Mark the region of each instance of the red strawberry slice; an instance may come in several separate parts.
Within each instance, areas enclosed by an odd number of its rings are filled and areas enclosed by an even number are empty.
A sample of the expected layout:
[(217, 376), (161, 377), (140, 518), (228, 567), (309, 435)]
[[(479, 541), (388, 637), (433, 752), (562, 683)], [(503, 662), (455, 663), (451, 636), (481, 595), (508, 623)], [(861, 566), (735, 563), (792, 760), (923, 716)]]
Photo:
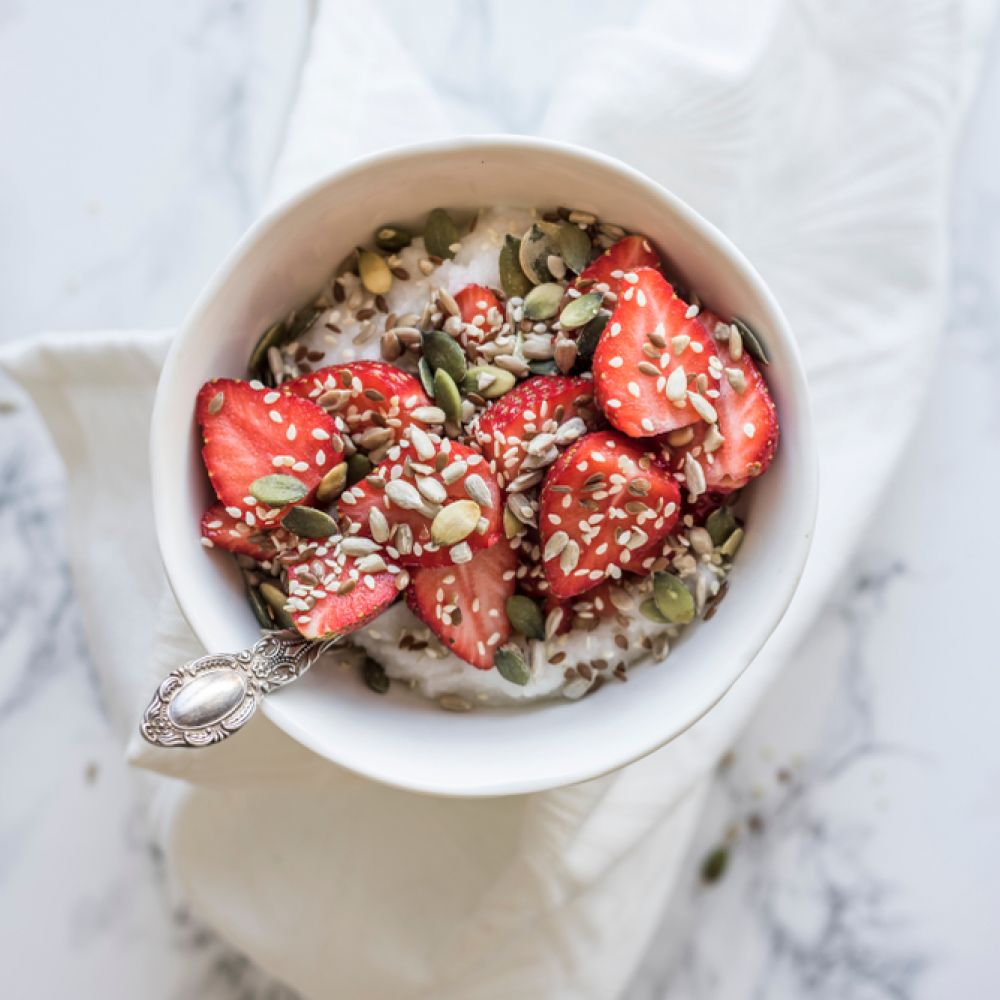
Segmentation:
[(651, 544), (669, 533), (678, 517), (679, 490), (673, 477), (652, 451), (616, 432), (600, 431), (587, 435), (564, 453), (549, 470), (541, 491), (539, 521), (545, 571), (553, 597), (564, 599), (586, 591), (610, 576), (613, 580), (634, 567), (637, 551), (646, 551)]
[(291, 542), (291, 536), (283, 529), (269, 531), (263, 530), (259, 527), (251, 527), (242, 520), (238, 520), (231, 516), (221, 503), (215, 503), (206, 510), (201, 519), (201, 529), (202, 537), (218, 547), (235, 554), (245, 554), (261, 563), (273, 558), (281, 548)]
[(366, 557), (356, 558), (344, 555), (338, 545), (321, 558), (314, 552), (288, 567), (289, 601), (286, 607), (301, 634), (310, 639), (331, 638), (355, 631), (379, 615), (398, 596), (397, 575), (371, 566)]
[(552, 459), (552, 449), (574, 441), (571, 429), (559, 434), (560, 428), (577, 418), (573, 426), (579, 436), (587, 429), (593, 429), (600, 425), (600, 415), (594, 403), (594, 381), (588, 377), (548, 375), (533, 377), (523, 382), (485, 410), (470, 429), (496, 474), (499, 484), (505, 488), (523, 472), (530, 474), (532, 470), (544, 468)]
[(592, 360), (597, 399), (612, 425), (633, 437), (648, 437), (715, 417), (711, 395), (718, 389), (710, 370), (710, 360), (718, 355), (714, 339), (697, 316), (688, 317), (689, 308), (658, 271), (646, 268), (626, 273), (618, 302), (599, 341)]
[(776, 451), (779, 438), (779, 426), (775, 407), (762, 374), (753, 360), (744, 351), (738, 360), (733, 360), (724, 346), (720, 355), (724, 366), (722, 377), (717, 383), (721, 396), (713, 401), (718, 417), (717, 427), (699, 427), (690, 444), (674, 449), (671, 468), (690, 477), (690, 462), (697, 462), (702, 470), (707, 490), (724, 493), (741, 488), (752, 479), (766, 471)]
[[(464, 323), (490, 327), (489, 313), (492, 308), (503, 314), (503, 308), (499, 300), (493, 291), (483, 286), (476, 284), (471, 284), (460, 290), (454, 297), (459, 307), (461, 316)], [(477, 316), (482, 318), (482, 323), (476, 323)]]
[(216, 493), (230, 515), (243, 520), (251, 527), (276, 524), (284, 509), (280, 507), (271, 508), (256, 501), (250, 492), (250, 485), (260, 478), (274, 474), (290, 475), (299, 480), (307, 491), (304, 500), (308, 501), (322, 477), (342, 459), (342, 441), (332, 417), (316, 404), (284, 392), (229, 379), (216, 379), (204, 384), (197, 397), (196, 418), (202, 430), (204, 464)]
[[(494, 544), (502, 535), (502, 494), (482, 455), (462, 444), (412, 428), (406, 440), (393, 447), (371, 474), (341, 495), (337, 508), (355, 533), (384, 545), (390, 559), (404, 566), (444, 566), (470, 559), (472, 554)], [(463, 520), (469, 528), (469, 514), (479, 508), (477, 525), (460, 540), (450, 531), (455, 540), (447, 544), (436, 544), (432, 530), (437, 514), (447, 507), (454, 516), (460, 510), (451, 506), (462, 501)]]
[(623, 274), (641, 267), (660, 268), (661, 264), (659, 257), (646, 237), (639, 235), (631, 235), (619, 240), (593, 261), (582, 271), (576, 283), (578, 288), (582, 284), (606, 283), (612, 292), (619, 292)]
[(401, 438), (406, 428), (412, 425), (427, 426), (426, 414), (420, 412), (434, 406), (418, 379), (413, 375), (381, 361), (364, 360), (328, 366), (285, 383), (282, 388), (316, 402), (342, 419), (356, 447), (366, 451), (384, 449)]
[(495, 651), (510, 638), (511, 630), (505, 607), (506, 601), (515, 591), (516, 555), (505, 539), (489, 549), (481, 552), (470, 561), (461, 565), (438, 568), (422, 568), (415, 571), (407, 595), (407, 603), (453, 653), (479, 669), (487, 670), (493, 668)]

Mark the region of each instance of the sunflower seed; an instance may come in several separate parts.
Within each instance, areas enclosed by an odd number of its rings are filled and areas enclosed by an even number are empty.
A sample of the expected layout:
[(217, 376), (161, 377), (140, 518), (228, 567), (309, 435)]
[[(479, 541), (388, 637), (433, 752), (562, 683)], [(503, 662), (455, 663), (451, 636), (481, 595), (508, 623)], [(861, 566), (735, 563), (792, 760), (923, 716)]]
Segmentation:
[(269, 507), (280, 507), (299, 501), (307, 495), (308, 490), (303, 482), (295, 477), (284, 474), (272, 474), (259, 478), (249, 485), (249, 493), (259, 502)]
[(560, 568), (564, 573), (571, 573), (577, 566), (579, 561), (580, 551), (579, 545), (574, 539), (570, 539), (563, 548), (559, 556)]
[(347, 536), (340, 543), (340, 548), (344, 554), (353, 557), (359, 557), (372, 554), (380, 550), (380, 545), (374, 540), (360, 536)]
[(396, 548), (400, 555), (408, 555), (412, 552), (413, 546), (413, 539), (412, 530), (409, 525), (401, 523), (396, 527), (393, 540)]
[(684, 462), (684, 471), (686, 483), (689, 491), (692, 497), (697, 497), (701, 495), (705, 492), (707, 487), (704, 472), (702, 467), (698, 460), (689, 452), (685, 455)]
[(682, 365), (677, 365), (667, 378), (665, 390), (667, 398), (673, 401), (678, 402), (685, 399), (687, 391), (687, 382), (686, 373)]
[(431, 536), (433, 541), (440, 546), (454, 546), (468, 537), (476, 528), (480, 515), (480, 506), (472, 500), (458, 500), (448, 504), (438, 511), (431, 524)]
[(385, 572), (387, 568), (386, 564), (382, 556), (376, 553), (372, 553), (359, 559), (356, 564), (358, 571), (364, 574), (375, 574)]
[(550, 536), (544, 548), (543, 561), (548, 561), (560, 555), (570, 540), (568, 535), (565, 531), (559, 530)]
[(424, 504), (423, 498), (412, 484), (401, 479), (395, 479), (387, 483), (385, 490), (387, 498), (394, 504), (402, 509), (419, 510)]
[(432, 503), (437, 504), (443, 504), (447, 498), (447, 491), (441, 482), (429, 476), (417, 476), (415, 481), (418, 491)]
[(471, 704), (463, 698), (457, 695), (451, 694), (446, 694), (439, 697), (438, 702), (439, 706), (446, 711), (457, 712), (467, 712), (471, 710)]
[(369, 512), (369, 527), (373, 540), (378, 543), (384, 544), (389, 540), (390, 530), (388, 522), (385, 516), (380, 509), (373, 506)]
[(695, 433), (693, 427), (686, 427), (669, 432), (667, 439), (668, 444), (673, 447), (681, 447), (689, 443), (693, 440)]
[(521, 651), (516, 645), (508, 644), (498, 648), (494, 656), (494, 664), (499, 674), (510, 683), (520, 686), (526, 685), (531, 679), (530, 669)]
[[(508, 507), (514, 516), (523, 524), (533, 526), (536, 524), (536, 515), (534, 506), (530, 499), (524, 494), (519, 492), (511, 492), (508, 497)], [(541, 473), (538, 473), (539, 479), (541, 478)]]
[(220, 390), (212, 398), (209, 403), (207, 408), (209, 413), (213, 415), (218, 413), (222, 408), (224, 401), (224, 393)]
[(454, 245), (460, 241), (459, 233), (455, 223), (446, 210), (437, 208), (430, 212), (425, 223), (424, 232), (424, 242), (428, 254), (441, 259), (452, 259), (455, 255)]
[(725, 375), (730, 385), (739, 395), (745, 392), (747, 385), (746, 379), (742, 369), (729, 367), (725, 369)]
[(704, 396), (697, 392), (688, 391), (687, 396), (692, 406), (698, 415), (705, 421), (713, 424), (717, 422), (718, 418), (717, 413), (714, 407)]
[(443, 481), (449, 485), (455, 482), (465, 474), (468, 468), (467, 464), (463, 461), (458, 460), (449, 464), (442, 469), (440, 474)]
[(472, 500), (476, 502), (481, 508), (491, 509), (494, 505), (492, 495), (485, 481), (479, 474), (473, 473), (466, 478), (464, 485), (466, 492)]
[(576, 343), (568, 339), (557, 342), (554, 351), (554, 359), (558, 368), (562, 372), (567, 373), (572, 370), (576, 362), (578, 354), (578, 347)]

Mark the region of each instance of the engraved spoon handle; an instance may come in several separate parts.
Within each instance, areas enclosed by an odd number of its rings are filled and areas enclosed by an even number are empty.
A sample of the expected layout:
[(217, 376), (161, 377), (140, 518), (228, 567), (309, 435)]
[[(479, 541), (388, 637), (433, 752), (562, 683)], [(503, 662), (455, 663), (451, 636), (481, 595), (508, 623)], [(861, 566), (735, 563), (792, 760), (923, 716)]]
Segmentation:
[(140, 728), (144, 739), (155, 745), (165, 747), (201, 747), (224, 740), (249, 722), (263, 696), (301, 677), (318, 658), (340, 640), (308, 640), (292, 630), (266, 632), (251, 648), (232, 654), (208, 654), (175, 669), (161, 683), (144, 712)]

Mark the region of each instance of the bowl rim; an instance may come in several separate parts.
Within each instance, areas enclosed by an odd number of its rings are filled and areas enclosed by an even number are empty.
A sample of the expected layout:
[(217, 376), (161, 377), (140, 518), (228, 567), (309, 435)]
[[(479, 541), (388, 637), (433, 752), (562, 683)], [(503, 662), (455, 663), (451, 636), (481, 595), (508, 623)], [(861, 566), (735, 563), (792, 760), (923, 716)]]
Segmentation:
[(370, 761), (362, 763), (348, 755), (335, 755), (281, 707), (279, 698), (263, 698), (259, 709), (291, 738), (323, 758), (367, 778), (404, 790), (447, 797), (488, 797), (531, 793), (574, 784), (606, 775), (665, 746), (692, 727), (718, 704), (755, 660), (785, 614), (803, 574), (813, 539), (819, 495), (819, 476), (811, 401), (798, 343), (778, 303), (760, 274), (732, 241), (673, 192), (617, 158), (564, 141), (516, 135), (469, 135), (395, 146), (355, 159), (327, 172), (291, 196), (268, 208), (240, 237), (205, 284), (171, 340), (155, 391), (149, 435), (153, 514), (158, 549), (171, 592), (190, 628), (202, 645), (207, 645), (196, 622), (201, 618), (184, 593), (184, 560), (163, 540), (170, 515), (167, 502), (169, 469), (158, 459), (169, 451), (165, 444), (172, 430), (166, 415), (172, 400), (167, 388), (174, 383), (182, 348), (216, 297), (242, 265), (246, 253), (291, 214), (325, 190), (351, 176), (403, 158), (432, 156), (480, 150), (484, 153), (514, 149), (542, 154), (555, 153), (620, 175), (693, 229), (698, 231), (714, 251), (749, 282), (754, 295), (776, 321), (772, 334), (780, 339), (788, 355), (787, 382), (799, 411), (800, 463), (795, 485), (805, 494), (801, 498), (802, 522), (788, 546), (796, 569), (782, 581), (783, 592), (772, 619), (739, 658), (741, 666), (718, 683), (710, 699), (693, 706), (683, 725), (616, 754), (611, 752), (604, 770), (566, 767), (560, 776), (544, 776), (535, 780), (495, 781), (487, 785), (445, 784), (419, 776), (401, 776)]

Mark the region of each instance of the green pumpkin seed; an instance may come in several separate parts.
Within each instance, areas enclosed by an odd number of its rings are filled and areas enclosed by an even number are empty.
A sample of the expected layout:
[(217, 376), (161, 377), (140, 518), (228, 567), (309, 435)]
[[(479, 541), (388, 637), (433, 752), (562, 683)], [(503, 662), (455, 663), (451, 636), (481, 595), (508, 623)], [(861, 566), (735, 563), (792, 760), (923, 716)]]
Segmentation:
[[(493, 365), (481, 365), (470, 367), (463, 382), (463, 388), (466, 393), (475, 393), (486, 399), (490, 400), (498, 398), (513, 388), (517, 378), (513, 373)], [(480, 375), (488, 376), (489, 384), (484, 387), (480, 386)]]
[(274, 629), (274, 623), (268, 613), (267, 606), (262, 599), (259, 593), (255, 587), (248, 585), (246, 589), (246, 597), (257, 622), (263, 629), (270, 630)]
[(737, 522), (728, 508), (724, 506), (712, 511), (704, 524), (713, 542), (716, 547), (721, 546), (731, 535), (738, 526)]
[(728, 866), (729, 856), (729, 851), (727, 847), (721, 845), (706, 855), (701, 864), (700, 875), (702, 882), (706, 884), (712, 884), (718, 881), (725, 873)]
[(578, 335), (576, 342), (578, 354), (578, 358), (586, 362), (591, 362), (599, 340), (610, 318), (610, 313), (602, 310), (589, 322), (583, 328)]
[(258, 588), (259, 595), (270, 610), (276, 624), (283, 628), (294, 628), (294, 623), (290, 614), (285, 608), (287, 597), (283, 591), (276, 585), (265, 581)]
[(425, 391), (428, 395), (433, 396), (434, 387), (433, 382), (433, 373), (429, 364), (425, 358), (421, 357), (418, 362), (418, 374), (423, 387)]
[(444, 413), (446, 419), (457, 424), (461, 424), (462, 406), (461, 396), (454, 380), (443, 368), (439, 368), (434, 374), (434, 400)]
[(522, 270), (519, 259), (521, 239), (507, 234), (499, 256), (499, 271), (501, 287), (507, 298), (523, 297), (532, 289), (532, 284)]
[(592, 292), (571, 300), (562, 311), (559, 317), (559, 323), (565, 329), (576, 329), (584, 326), (596, 317), (603, 303), (603, 294)]
[(730, 535), (720, 549), (720, 553), (727, 558), (733, 558), (740, 547), (744, 537), (744, 528), (737, 527)]
[(279, 347), (284, 341), (284, 322), (278, 322), (267, 328), (257, 342), (251, 353), (248, 363), (248, 369), (251, 374), (258, 374), (267, 363), (267, 354), (270, 347)]
[(658, 610), (668, 622), (678, 624), (689, 623), (694, 617), (695, 609), (694, 598), (683, 582), (675, 575), (665, 572), (654, 573), (654, 601)]
[(578, 274), (586, 268), (590, 261), (592, 249), (589, 235), (577, 226), (568, 222), (563, 222), (559, 227), (558, 242), (561, 256), (570, 270)]
[(767, 367), (769, 363), (761, 341), (755, 332), (744, 320), (734, 317), (733, 323), (740, 332), (744, 348), (756, 362)]
[(255, 480), (249, 487), (249, 493), (259, 502), (269, 507), (281, 507), (301, 500), (307, 495), (308, 490), (304, 483), (296, 477), (285, 474), (270, 474)]
[(320, 482), (316, 491), (316, 500), (324, 505), (336, 499), (341, 494), (347, 483), (348, 466), (346, 462), (341, 462), (329, 471)]
[[(456, 341), (448, 334), (438, 331), (432, 331), (423, 335), (422, 342), (423, 357), (430, 366), (432, 371), (442, 369), (448, 373), (456, 384), (463, 380), (467, 367), (465, 353)], [(434, 389), (433, 381), (429, 390), (432, 394)]]
[(529, 597), (519, 594), (514, 594), (506, 600), (505, 607), (507, 616), (513, 628), (522, 635), (528, 638), (539, 639), (545, 639), (544, 617), (541, 609), (537, 603)]
[(520, 649), (512, 643), (499, 648), (496, 652), (494, 658), (494, 665), (502, 677), (510, 683), (520, 686), (524, 686), (530, 681), (531, 675), (529, 667)]
[(537, 375), (546, 375), (557, 374), (559, 370), (557, 365), (553, 359), (537, 359), (528, 362), (528, 367), (532, 374)]
[(322, 511), (306, 506), (297, 506), (291, 508), (281, 519), (282, 525), (289, 531), (303, 538), (328, 538), (339, 530), (336, 521), (329, 515)]
[(352, 486), (363, 479), (371, 472), (372, 464), (370, 460), (367, 456), (360, 453), (356, 453), (346, 458), (347, 472), (347, 485)]
[(457, 500), (446, 505), (436, 514), (431, 524), (431, 539), (440, 546), (451, 546), (463, 541), (475, 530), (481, 515), (481, 509), (478, 504), (471, 500)]
[(564, 294), (563, 286), (557, 283), (547, 282), (532, 288), (524, 298), (524, 314), (526, 318), (535, 321), (546, 320), (556, 315), (559, 310), (559, 306)]
[(436, 208), (430, 212), (425, 223), (424, 236), (425, 245), (428, 254), (444, 259), (452, 259), (455, 255), (452, 245), (460, 241), (458, 229), (454, 221), (444, 209)]
[(395, 253), (408, 246), (412, 241), (412, 235), (407, 229), (394, 225), (385, 225), (375, 231), (374, 240), (377, 247), (386, 252)]
[(370, 658), (366, 658), (362, 670), (364, 682), (369, 689), (378, 694), (386, 694), (390, 686), (390, 680), (381, 664)]
[(384, 257), (371, 251), (361, 251), (358, 260), (359, 275), (362, 283), (366, 290), (375, 295), (385, 295), (390, 291), (393, 279), (391, 271)]
[(297, 338), (308, 330), (315, 322), (323, 310), (314, 306), (295, 311), (289, 319), (281, 343), (287, 343)]
[(669, 620), (664, 617), (660, 612), (654, 600), (650, 598), (641, 602), (639, 609), (641, 614), (648, 619), (659, 624), (664, 625), (670, 624)]
[(522, 238), (519, 249), (519, 263), (524, 274), (533, 285), (537, 285), (552, 281), (553, 277), (548, 267), (547, 261), (550, 256), (560, 256), (559, 235), (559, 227), (553, 223), (540, 222), (533, 225)]

